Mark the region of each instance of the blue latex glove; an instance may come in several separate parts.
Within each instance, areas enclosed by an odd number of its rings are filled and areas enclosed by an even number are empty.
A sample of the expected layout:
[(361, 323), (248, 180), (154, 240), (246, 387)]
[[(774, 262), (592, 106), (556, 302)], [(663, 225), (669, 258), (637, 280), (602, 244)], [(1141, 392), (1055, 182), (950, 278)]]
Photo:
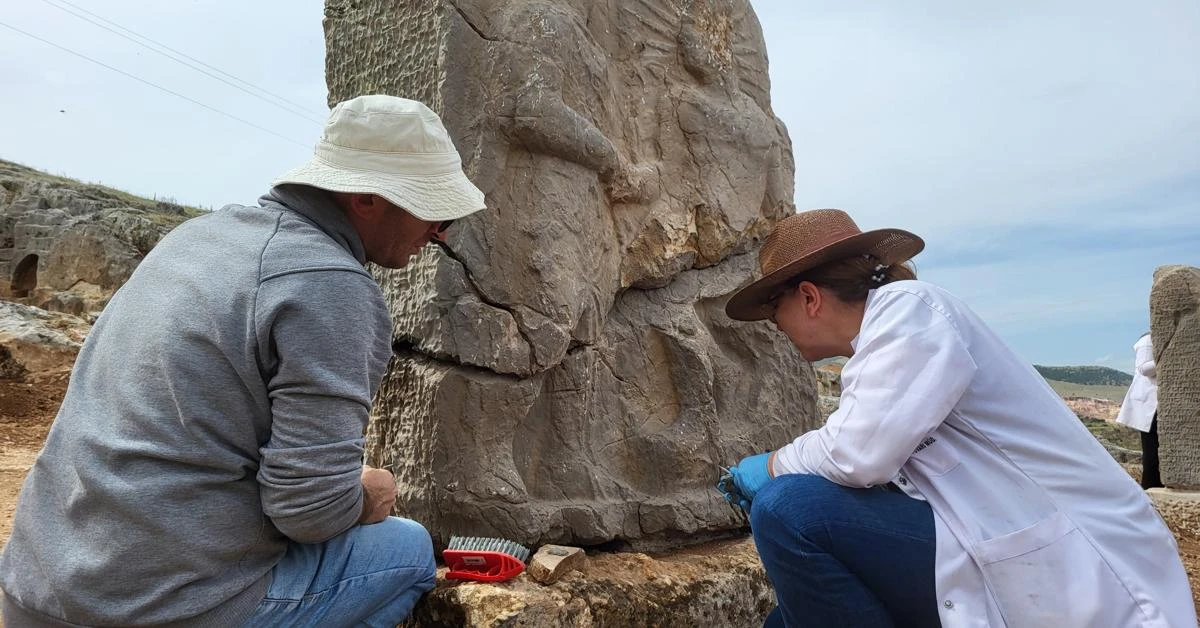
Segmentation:
[(746, 457), (737, 465), (729, 469), (738, 491), (748, 502), (752, 502), (758, 491), (770, 481), (771, 477), (768, 467), (771, 452)]
[(730, 504), (739, 507), (745, 514), (749, 514), (752, 500), (757, 493), (771, 478), (768, 468), (771, 452), (745, 457), (738, 465), (730, 468), (719, 478), (716, 488)]

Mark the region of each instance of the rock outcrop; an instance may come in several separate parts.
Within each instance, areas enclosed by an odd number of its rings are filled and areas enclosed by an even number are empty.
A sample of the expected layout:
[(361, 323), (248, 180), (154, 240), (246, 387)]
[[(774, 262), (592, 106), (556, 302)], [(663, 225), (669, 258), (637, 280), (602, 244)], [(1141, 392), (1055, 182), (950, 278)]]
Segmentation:
[(793, 163), (786, 131), (770, 110), (767, 64), (760, 26), (747, 0), (676, 0), (495, 2), (480, 0), (326, 0), (327, 76), (331, 103), (370, 92), (420, 99), (441, 114), (464, 160), (465, 171), (486, 194), (488, 209), (455, 224), (446, 247), (428, 251), (402, 271), (377, 273), (394, 314), (397, 354), (376, 404), (368, 445), (370, 462), (394, 469), (402, 487), (398, 509), (427, 524), (440, 542), (455, 534), (504, 537), (530, 545), (550, 542), (592, 545), (615, 541), (642, 547), (698, 541), (742, 525), (712, 488), (720, 465), (778, 445), (818, 424), (812, 371), (784, 337), (766, 324), (734, 323), (722, 313), (725, 299), (752, 276), (756, 244), (777, 220), (791, 212)]
[(0, 161), (0, 269), (4, 274), (0, 286), (0, 296), (45, 308), (78, 314), (100, 308), (111, 293), (122, 285), (145, 255), (163, 235), (178, 223), (200, 212), (170, 203), (152, 201), (106, 188), (52, 176), (8, 162)]
[(835, 362), (818, 366), (814, 369), (818, 402), (818, 412), (820, 417), (826, 419), (840, 406), (841, 384), (841, 372), (842, 362)]
[(637, 553), (589, 553), (581, 569), (548, 586), (539, 584), (525, 574), (505, 583), (449, 583), (439, 578), (439, 586), (422, 600), (403, 627), (408, 628), (455, 626), (466, 628), (526, 627), (531, 628), (623, 628), (634, 626), (750, 628), (760, 626), (774, 605), (774, 594), (750, 539), (713, 543), (661, 557)]
[(1155, 270), (1150, 302), (1151, 336), (1153, 341), (1158, 383), (1158, 422), (1160, 471), (1163, 482), (1167, 487), (1179, 489), (1200, 489), (1200, 269), (1186, 266), (1163, 266)]
[(41, 378), (68, 374), (91, 326), (89, 322), (76, 316), (44, 310), (36, 307), (0, 300), (0, 378), (18, 381), (36, 381)]

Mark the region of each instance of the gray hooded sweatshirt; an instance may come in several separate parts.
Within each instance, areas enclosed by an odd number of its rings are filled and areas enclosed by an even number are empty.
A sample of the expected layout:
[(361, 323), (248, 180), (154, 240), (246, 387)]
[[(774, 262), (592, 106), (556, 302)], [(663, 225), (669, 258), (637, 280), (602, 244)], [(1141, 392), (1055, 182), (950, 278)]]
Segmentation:
[(391, 322), (379, 286), (364, 269), (365, 255), (358, 235), (327, 193), (301, 186), (280, 186), (260, 200), (260, 207), (230, 206), (180, 225), (156, 246), (103, 311), (78, 356), (66, 396), (43, 449), (22, 487), (10, 539), (0, 560), (0, 585), (6, 594), (7, 616), (21, 625), (239, 625), (265, 596), (270, 572), (290, 541), (316, 544), (350, 529), (361, 515), (363, 437), (370, 405), (391, 354)]

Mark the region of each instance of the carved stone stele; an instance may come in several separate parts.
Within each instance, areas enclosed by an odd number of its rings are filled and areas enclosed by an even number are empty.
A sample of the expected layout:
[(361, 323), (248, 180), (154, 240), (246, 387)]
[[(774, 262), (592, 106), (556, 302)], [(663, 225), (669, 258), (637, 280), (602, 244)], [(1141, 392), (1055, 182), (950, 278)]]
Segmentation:
[(1155, 270), (1150, 302), (1151, 329), (1158, 383), (1158, 406), (1157, 429), (1159, 437), (1160, 474), (1164, 485), (1171, 488), (1200, 489), (1200, 269), (1186, 266), (1162, 266)]
[(503, 537), (520, 542), (590, 545), (618, 540), (642, 547), (695, 541), (743, 525), (713, 488), (720, 466), (783, 444), (817, 424), (812, 371), (784, 337), (767, 324), (734, 323), (723, 314), (724, 301), (754, 273), (756, 244), (792, 207), (793, 161), (786, 131), (770, 110), (766, 52), (759, 23), (746, 0), (563, 0), (524, 2), (473, 0), (326, 0), (327, 74), (331, 103), (371, 92), (420, 99), (443, 116), (471, 178), (486, 194), (488, 209), (454, 224), (445, 248), (431, 247), (403, 270), (377, 273), (393, 312), (398, 351), (379, 396), (368, 438), (368, 462), (393, 469), (402, 487), (397, 511), (425, 523), (439, 542), (454, 534)]

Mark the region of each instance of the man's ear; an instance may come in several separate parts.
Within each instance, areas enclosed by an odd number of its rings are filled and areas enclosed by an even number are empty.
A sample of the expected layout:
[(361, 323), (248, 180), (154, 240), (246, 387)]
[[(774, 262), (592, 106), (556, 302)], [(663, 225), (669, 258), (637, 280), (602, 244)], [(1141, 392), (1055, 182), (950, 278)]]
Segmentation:
[(374, 219), (385, 210), (385, 204), (380, 197), (373, 194), (365, 193), (345, 193), (340, 196), (342, 196), (344, 208), (349, 212), (358, 217), (366, 219)]

